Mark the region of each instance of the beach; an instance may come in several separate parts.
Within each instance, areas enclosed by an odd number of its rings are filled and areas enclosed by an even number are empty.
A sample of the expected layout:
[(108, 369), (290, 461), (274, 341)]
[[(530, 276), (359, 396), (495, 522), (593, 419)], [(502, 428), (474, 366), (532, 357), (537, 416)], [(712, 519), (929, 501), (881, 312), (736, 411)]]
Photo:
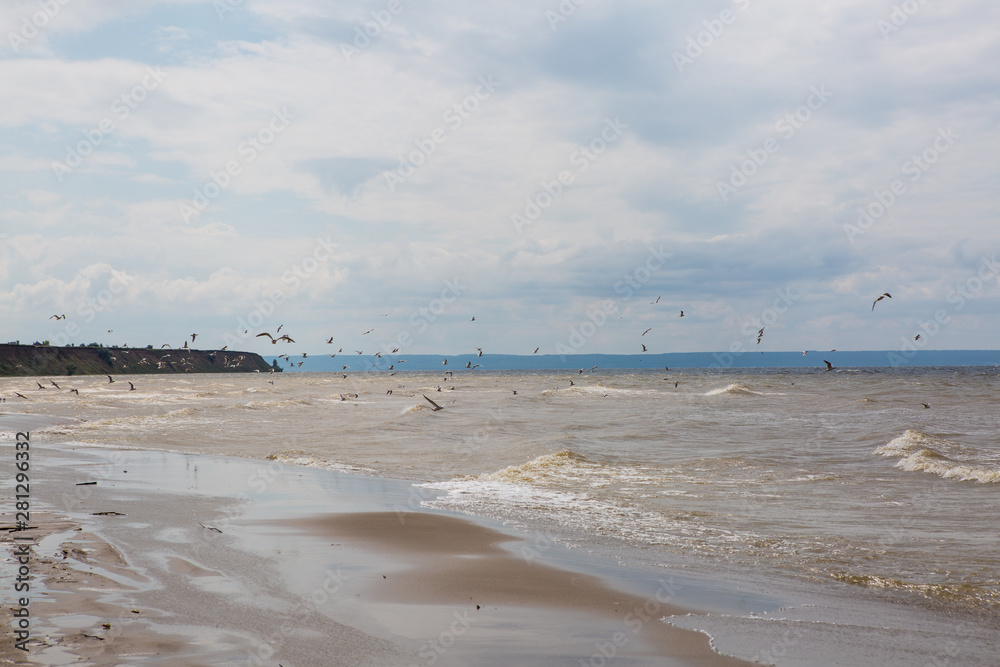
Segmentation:
[[(31, 574), (42, 584), (32, 596), (33, 623), (28, 662), (8, 649), (4, 659), (30, 664), (75, 664), (80, 657), (92, 664), (334, 664), (338, 665), (487, 664), (577, 664), (604, 650), (620, 664), (746, 665), (712, 652), (706, 635), (661, 624), (657, 617), (690, 611), (669, 602), (679, 585), (663, 579), (646, 598), (617, 590), (576, 558), (523, 557), (527, 543), (516, 534), (443, 512), (399, 510), (407, 495), (406, 485), (330, 471), (299, 471), (283, 465), (270, 490), (232, 504), (225, 495), (259, 471), (252, 461), (170, 453), (134, 452), (121, 471), (114, 450), (80, 448), (69, 451), (36, 446), (38, 488), (58, 490), (52, 495), (41, 491), (36, 502), (53, 508), (38, 515), (37, 546)], [(97, 485), (75, 485), (96, 478)]]
[[(344, 379), (304, 372), (270, 381), (261, 378), (145, 378), (138, 392), (122, 392), (79, 377), (83, 406), (64, 394), (37, 392), (0, 416), (1, 449), (13, 465), (15, 431), (31, 429), (32, 525), (31, 589), (31, 647), (25, 656), (5, 637), (3, 659), (24, 664), (519, 665), (937, 664), (992, 664), (997, 647), (995, 539), (978, 527), (998, 502), (988, 435), (997, 417), (969, 397), (990, 396), (997, 377), (953, 370), (899, 376), (844, 377), (819, 392), (820, 375), (679, 374), (670, 381), (624, 373), (569, 379), (564, 373), (457, 377), (437, 391), (439, 376), (395, 377), (391, 398), (379, 374)], [(806, 417), (825, 423), (845, 451), (803, 446), (788, 472), (766, 451), (780, 411), (793, 441)], [(652, 446), (669, 440), (650, 423), (657, 415), (693, 455), (687, 462)], [(910, 405), (914, 391), (938, 405), (965, 406), (933, 428), (925, 408)], [(922, 505), (938, 518), (898, 514), (886, 529), (875, 524), (894, 508)], [(870, 425), (839, 413), (872, 412), (880, 430), (864, 437)], [(850, 467), (872, 469), (872, 482), (847, 478)], [(833, 522), (821, 505), (855, 507)], [(429, 391), (446, 408), (438, 413), (421, 406)], [(735, 431), (750, 445), (733, 452)], [(5, 578), (17, 569), (5, 553)], [(813, 412), (814, 389), (825, 411)], [(972, 497), (978, 511), (961, 513)]]

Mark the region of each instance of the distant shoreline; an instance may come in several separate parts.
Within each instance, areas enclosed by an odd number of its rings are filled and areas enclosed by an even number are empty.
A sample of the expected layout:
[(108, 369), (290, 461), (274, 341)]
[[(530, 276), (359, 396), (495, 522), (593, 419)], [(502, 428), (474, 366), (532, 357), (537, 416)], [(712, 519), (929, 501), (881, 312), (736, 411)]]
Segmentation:
[(60, 376), (83, 375), (207, 373), (269, 372), (273, 367), (256, 353), (224, 350), (166, 349), (85, 346), (69, 347), (42, 345), (0, 344), (0, 376)]
[[(595, 367), (605, 370), (682, 369), (720, 369), (789, 368), (827, 370), (824, 361), (830, 361), (835, 368), (968, 367), (1000, 367), (1000, 350), (829, 351), (808, 351), (805, 355), (801, 351), (732, 353), (721, 352), (670, 353), (625, 355), (609, 354), (547, 355), (468, 354), (448, 355), (429, 354), (369, 355), (338, 355), (334, 358), (320, 354), (296, 361), (295, 366), (288, 366), (278, 359), (278, 364), (288, 371), (327, 371), (345, 373), (364, 371), (416, 371), (465, 372), (516, 370), (561, 371), (587, 371)], [(277, 357), (263, 357), (269, 363)]]

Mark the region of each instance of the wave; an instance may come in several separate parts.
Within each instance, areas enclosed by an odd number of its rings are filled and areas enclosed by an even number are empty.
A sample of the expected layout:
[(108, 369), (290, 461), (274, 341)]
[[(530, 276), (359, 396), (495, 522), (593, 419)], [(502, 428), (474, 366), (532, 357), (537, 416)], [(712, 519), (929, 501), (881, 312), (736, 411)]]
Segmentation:
[(592, 473), (602, 468), (601, 464), (591, 461), (587, 457), (568, 450), (562, 450), (555, 453), (540, 456), (525, 463), (518, 465), (509, 466), (493, 473), (485, 473), (477, 477), (480, 481), (537, 484), (543, 484), (547, 482), (562, 481), (568, 478), (578, 481), (587, 473)]
[(134, 426), (139, 427), (153, 423), (164, 421), (177, 420), (184, 417), (192, 417), (202, 411), (198, 409), (187, 407), (160, 414), (144, 415), (133, 415), (126, 417), (109, 418), (91, 421), (83, 421), (78, 425), (70, 428), (91, 429), (130, 427)]
[(262, 410), (298, 406), (310, 406), (314, 403), (307, 399), (285, 399), (287, 400), (265, 401), (251, 401), (247, 403), (228, 406), (228, 409), (237, 410)]
[(731, 395), (754, 396), (763, 396), (767, 394), (753, 390), (746, 386), (740, 383), (731, 383), (728, 386), (711, 390), (704, 393), (703, 396)]
[(367, 467), (330, 461), (316, 457), (310, 453), (299, 450), (286, 450), (268, 454), (264, 459), (292, 465), (298, 465), (341, 472), (371, 476), (377, 475), (378, 471)]
[(540, 394), (544, 396), (572, 394), (571, 395), (604, 397), (613, 396), (617, 397), (634, 396), (649, 396), (656, 395), (660, 392), (650, 389), (629, 389), (610, 387), (600, 384), (595, 385), (576, 385), (560, 388), (543, 390)]
[(877, 448), (873, 453), (884, 456), (900, 458), (895, 467), (912, 472), (921, 472), (938, 475), (943, 478), (982, 483), (1000, 483), (1000, 469), (983, 466), (979, 461), (971, 460), (975, 455), (974, 451), (960, 446), (947, 440), (929, 435), (916, 430), (909, 429), (900, 436)]
[(978, 585), (970, 583), (925, 583), (908, 581), (894, 577), (879, 576), (870, 574), (859, 574), (835, 571), (829, 574), (834, 580), (875, 589), (890, 589), (914, 592), (929, 598), (942, 598), (954, 601), (965, 602), (995, 607), (1000, 603), (1000, 592), (989, 585)]

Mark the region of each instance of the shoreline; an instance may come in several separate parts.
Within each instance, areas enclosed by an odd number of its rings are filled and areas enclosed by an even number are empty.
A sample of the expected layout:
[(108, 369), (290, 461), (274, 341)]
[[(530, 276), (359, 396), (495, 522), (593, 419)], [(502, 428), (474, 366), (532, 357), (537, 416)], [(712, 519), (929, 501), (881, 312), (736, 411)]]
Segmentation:
[[(246, 664), (443, 665), (503, 659), (574, 665), (612, 653), (618, 665), (738, 665), (750, 663), (714, 653), (705, 634), (664, 624), (658, 617), (696, 611), (671, 604), (670, 577), (647, 597), (621, 591), (594, 572), (585, 575), (586, 559), (575, 556), (575, 570), (560, 568), (548, 554), (526, 560), (518, 549), (528, 544), (523, 537), (471, 517), (406, 508), (407, 482), (284, 466), (258, 490), (246, 484), (266, 467), (253, 460), (145, 451), (34, 444), (35, 506), (48, 512), (39, 528), (32, 576), (45, 580), (41, 589), (32, 588), (32, 664), (63, 664), (73, 656), (100, 661), (112, 656), (162, 664)], [(342, 662), (330, 663), (329, 648), (336, 647)], [(74, 486), (81, 481), (98, 481), (96, 485)]]

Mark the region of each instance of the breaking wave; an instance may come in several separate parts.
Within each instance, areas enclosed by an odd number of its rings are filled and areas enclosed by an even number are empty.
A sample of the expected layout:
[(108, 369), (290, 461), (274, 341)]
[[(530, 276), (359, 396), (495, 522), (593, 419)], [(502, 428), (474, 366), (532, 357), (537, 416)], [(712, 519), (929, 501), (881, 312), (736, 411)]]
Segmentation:
[(912, 472), (921, 472), (938, 475), (943, 478), (982, 483), (1000, 483), (1000, 469), (982, 465), (981, 461), (975, 461), (975, 452), (944, 439), (925, 434), (916, 430), (909, 429), (900, 436), (877, 448), (874, 453), (882, 456), (899, 458), (895, 467)]

